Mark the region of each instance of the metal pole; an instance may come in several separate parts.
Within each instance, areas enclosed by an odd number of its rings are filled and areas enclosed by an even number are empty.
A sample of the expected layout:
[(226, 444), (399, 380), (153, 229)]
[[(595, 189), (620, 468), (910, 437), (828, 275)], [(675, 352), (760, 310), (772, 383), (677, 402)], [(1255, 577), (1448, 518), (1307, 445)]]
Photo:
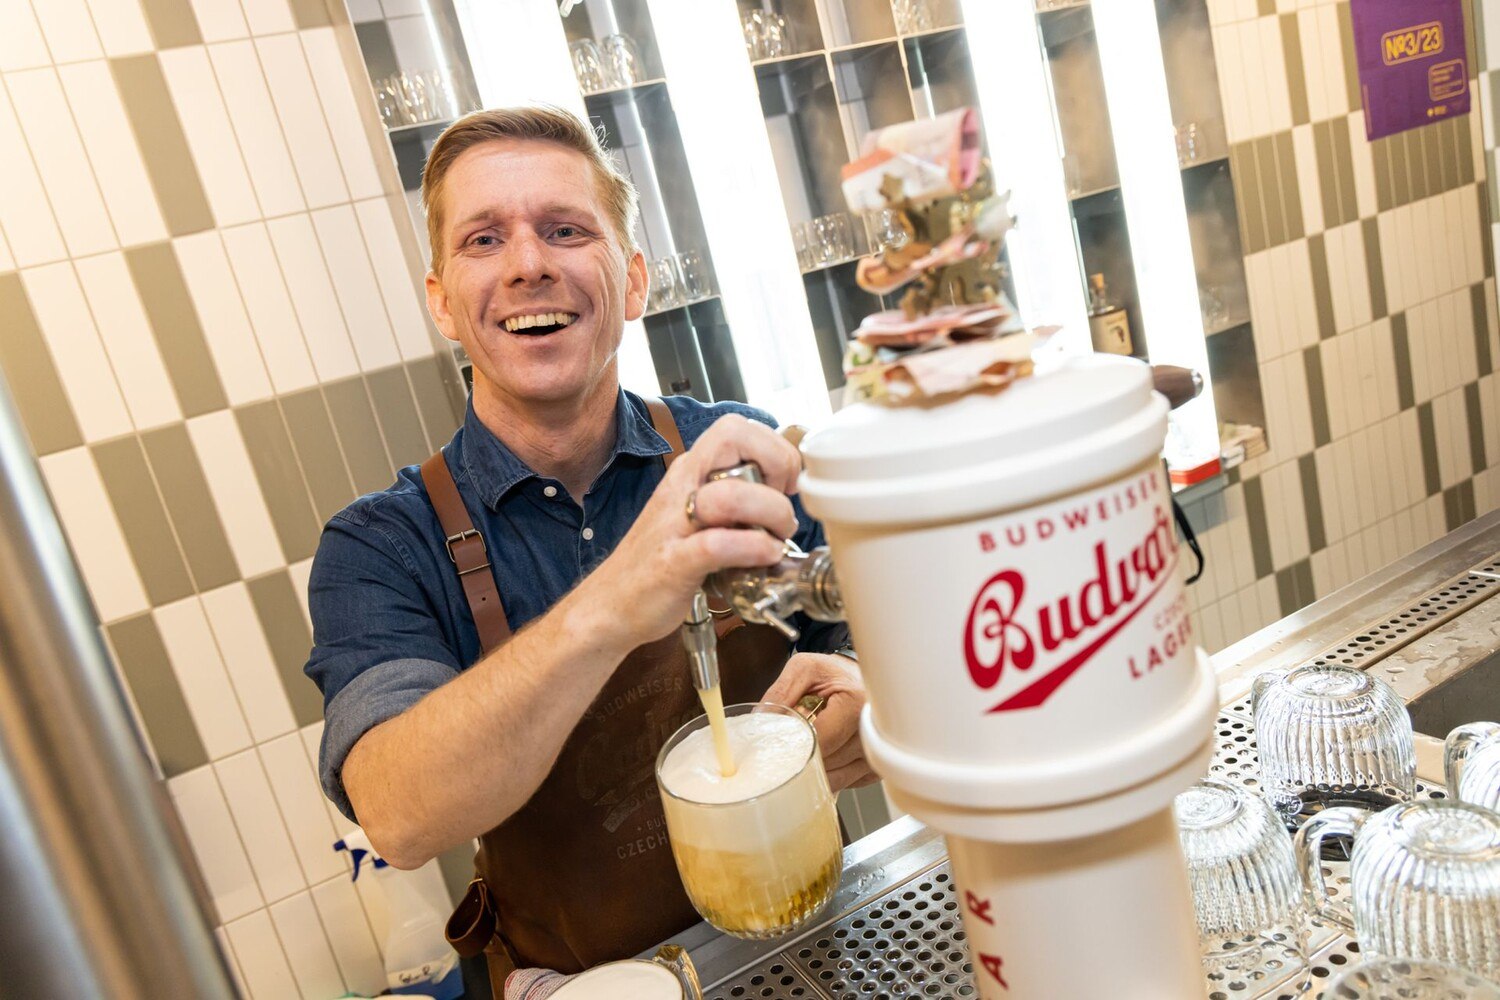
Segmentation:
[(0, 998), (34, 1000), (162, 1000), (229, 1000), (237, 994), (205, 913), (200, 880), (163, 786), (154, 775), (102, 642), (97, 618), (45, 491), (5, 380), (0, 374), (0, 592), (0, 915)]

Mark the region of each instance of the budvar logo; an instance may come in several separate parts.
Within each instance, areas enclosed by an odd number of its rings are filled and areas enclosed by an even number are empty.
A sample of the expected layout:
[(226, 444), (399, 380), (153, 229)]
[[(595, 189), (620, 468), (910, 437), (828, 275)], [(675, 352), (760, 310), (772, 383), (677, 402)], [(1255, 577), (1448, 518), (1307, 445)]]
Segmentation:
[(993, 713), (1040, 706), (1144, 609), (1172, 576), (1177, 564), (1178, 544), (1164, 509), (1158, 507), (1150, 532), (1125, 555), (1113, 559), (1105, 539), (1093, 546), (1093, 574), (1074, 592), (1039, 599), (1028, 593), (1026, 574), (1012, 567), (993, 574), (979, 591), (968, 613), (964, 638), (964, 655), (973, 682), (986, 691), (999, 684), (1009, 668), (1025, 673), (1040, 663), (1049, 664), (1053, 653), (1065, 648), (1070, 655), (988, 710)]

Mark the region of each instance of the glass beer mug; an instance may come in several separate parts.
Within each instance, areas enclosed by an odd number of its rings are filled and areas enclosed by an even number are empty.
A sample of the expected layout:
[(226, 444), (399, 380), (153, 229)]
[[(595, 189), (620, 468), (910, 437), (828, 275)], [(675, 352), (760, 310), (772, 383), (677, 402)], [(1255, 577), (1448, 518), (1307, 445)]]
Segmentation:
[(1459, 726), (1446, 737), (1444, 758), (1445, 784), (1449, 794), (1458, 800), (1500, 812), (1500, 725), (1490, 721)]
[[(1307, 900), (1319, 917), (1355, 935), (1365, 953), (1381, 957), (1404, 957), (1447, 962), (1500, 981), (1500, 813), (1452, 800), (1429, 800), (1395, 805), (1378, 813), (1351, 807), (1328, 808), (1303, 824), (1294, 842)], [(1350, 870), (1352, 906), (1329, 898), (1320, 857), (1322, 839), (1333, 834), (1355, 838)]]
[(802, 927), (827, 905), (837, 888), (842, 865), (842, 847), (835, 806), (812, 725), (802, 715), (778, 704), (738, 704), (724, 709), (738, 771), (733, 778), (721, 779), (706, 715), (686, 724), (668, 740), (657, 759), (656, 773), (673, 853), (688, 897), (705, 920), (723, 933), (746, 939), (772, 939)]

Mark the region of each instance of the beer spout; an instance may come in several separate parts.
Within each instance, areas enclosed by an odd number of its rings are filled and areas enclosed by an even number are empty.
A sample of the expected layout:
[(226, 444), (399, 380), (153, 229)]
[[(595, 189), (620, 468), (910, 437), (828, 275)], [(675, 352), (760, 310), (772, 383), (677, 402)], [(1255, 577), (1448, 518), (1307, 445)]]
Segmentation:
[(705, 593), (701, 589), (695, 593), (691, 609), (682, 627), (682, 639), (688, 655), (690, 671), (695, 688), (701, 691), (717, 687), (719, 683), (719, 669), (717, 657), (717, 638), (714, 624)]

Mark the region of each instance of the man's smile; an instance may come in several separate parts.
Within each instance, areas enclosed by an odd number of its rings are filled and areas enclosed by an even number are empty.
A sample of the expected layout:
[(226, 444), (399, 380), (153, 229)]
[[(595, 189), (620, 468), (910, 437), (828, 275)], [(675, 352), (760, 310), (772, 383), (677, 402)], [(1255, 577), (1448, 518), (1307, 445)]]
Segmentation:
[(531, 336), (545, 335), (566, 328), (578, 319), (578, 315), (570, 312), (541, 312), (514, 316), (501, 321), (500, 326), (508, 332)]

